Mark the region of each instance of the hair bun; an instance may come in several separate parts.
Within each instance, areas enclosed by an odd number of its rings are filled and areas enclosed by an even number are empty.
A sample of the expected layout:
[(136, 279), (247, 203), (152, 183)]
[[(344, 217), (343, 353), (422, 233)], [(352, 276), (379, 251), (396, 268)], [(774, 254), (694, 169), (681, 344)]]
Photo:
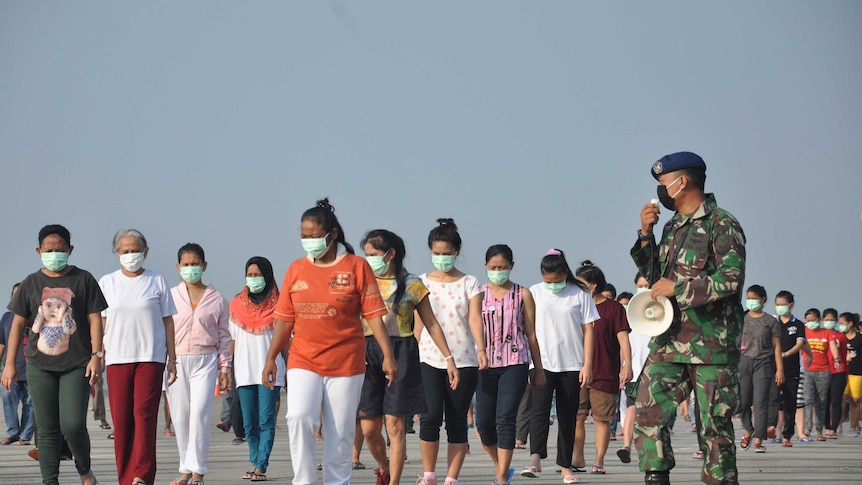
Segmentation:
[(591, 267), (595, 265), (589, 260), (585, 260), (580, 263), (581, 268), (582, 267)]
[(334, 213), (334, 208), (330, 203), (328, 197), (325, 197), (325, 198), (318, 200), (315, 205), (316, 207), (329, 210)]
[(438, 217), (437, 222), (440, 226), (446, 226), (447, 228), (451, 227), (452, 229), (457, 231), (457, 227), (453, 219), (451, 218), (439, 218)]

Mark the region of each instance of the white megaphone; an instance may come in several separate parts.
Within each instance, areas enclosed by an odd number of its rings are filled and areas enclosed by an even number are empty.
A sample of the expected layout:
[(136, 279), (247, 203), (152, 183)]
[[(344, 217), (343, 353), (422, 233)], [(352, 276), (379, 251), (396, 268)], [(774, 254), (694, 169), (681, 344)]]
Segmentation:
[(643, 291), (633, 296), (629, 302), (627, 312), (627, 318), (632, 329), (642, 335), (652, 337), (660, 335), (668, 330), (673, 320), (674, 314), (673, 306), (671, 302), (667, 297), (659, 296), (656, 300), (652, 300), (650, 291)]

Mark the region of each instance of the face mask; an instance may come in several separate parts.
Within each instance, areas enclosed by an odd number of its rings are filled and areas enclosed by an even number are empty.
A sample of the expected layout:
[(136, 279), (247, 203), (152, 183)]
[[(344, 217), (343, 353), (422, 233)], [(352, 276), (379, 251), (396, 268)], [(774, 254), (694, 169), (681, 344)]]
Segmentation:
[(805, 325), (806, 325), (807, 328), (814, 330), (818, 329), (820, 326), (819, 322), (815, 321), (807, 321)]
[(836, 328), (837, 331), (843, 333), (844, 333), (848, 332), (849, 328), (849, 326), (847, 325), (838, 324)]
[(622, 305), (625, 310), (627, 311), (628, 309), (628, 304), (624, 304), (626, 305)]
[(67, 266), (69, 254), (65, 252), (44, 252), (40, 255), (43, 266), (50, 271), (57, 272), (62, 271)]
[(823, 323), (823, 327), (827, 329), (834, 329), (836, 326), (837, 322), (834, 320), (824, 320)]
[(747, 307), (749, 311), (757, 312), (758, 311), (762, 308), (762, 305), (761, 300), (757, 299), (747, 299), (746, 302), (746, 307)]
[(140, 252), (136, 253), (132, 253), (120, 254), (119, 259), (120, 263), (123, 268), (130, 272), (136, 272), (141, 269), (142, 266), (145, 259), (144, 254), (145, 253)]
[(657, 193), (659, 200), (664, 207), (671, 211), (675, 211), (675, 202), (674, 197), (682, 190), (680, 189), (671, 197), (668, 192), (668, 188), (674, 185), (678, 181), (681, 179), (678, 177), (670, 184), (666, 186), (660, 184), (657, 188)]
[(183, 280), (184, 281), (190, 284), (195, 284), (199, 282), (202, 276), (203, 270), (202, 266), (185, 266), (180, 268), (180, 275)]
[(453, 269), (455, 265), (456, 256), (452, 255), (432, 255), (431, 257), (432, 263), (434, 267), (442, 272), (447, 273)]
[(328, 250), (330, 246), (326, 242), (326, 238), (330, 235), (328, 234), (321, 238), (304, 238), (300, 240), (303, 248), (310, 257), (314, 259), (317, 259), (323, 256)]
[(560, 282), (544, 282), (543, 284), (545, 288), (553, 293), (558, 293), (564, 289), (566, 285), (566, 281), (562, 281)]
[(510, 276), (511, 270), (494, 271), (488, 270), (487, 274), (489, 281), (497, 285), (502, 285), (508, 281)]
[(385, 255), (382, 256), (366, 256), (366, 259), (375, 275), (380, 276), (385, 274), (389, 271), (390, 263), (384, 261)]
[(266, 284), (265, 278), (261, 276), (262, 277), (246, 277), (246, 285), (249, 289), (249, 292), (255, 294), (259, 293), (265, 288)]
[(640, 293), (650, 291), (650, 289), (648, 288), (637, 288), (636, 291), (636, 293)]
[(788, 306), (777, 305), (776, 307), (775, 305), (776, 313), (781, 316), (786, 316), (790, 314), (790, 307)]

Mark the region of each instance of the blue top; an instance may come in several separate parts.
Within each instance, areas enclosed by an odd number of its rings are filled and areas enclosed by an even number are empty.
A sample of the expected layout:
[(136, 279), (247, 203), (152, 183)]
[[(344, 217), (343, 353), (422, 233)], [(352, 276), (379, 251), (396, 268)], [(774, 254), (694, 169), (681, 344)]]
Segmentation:
[[(0, 318), (0, 326), (2, 326), (2, 332), (0, 332), (0, 345), (8, 346), (7, 342), (8, 342), (14, 315), (11, 311), (7, 311)], [(16, 365), (18, 381), (26, 381), (26, 362), (24, 354), (24, 345), (22, 343), (18, 350), (18, 353), (16, 359)], [(0, 358), (2, 358), (2, 362), (5, 363), (6, 355), (5, 350), (3, 354)]]

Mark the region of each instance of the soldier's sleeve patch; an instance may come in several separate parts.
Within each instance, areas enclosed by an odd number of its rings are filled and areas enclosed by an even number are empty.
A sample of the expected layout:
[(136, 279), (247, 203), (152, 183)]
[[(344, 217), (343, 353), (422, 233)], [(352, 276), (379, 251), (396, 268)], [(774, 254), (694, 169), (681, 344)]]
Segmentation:
[(726, 232), (722, 232), (716, 236), (714, 244), (715, 250), (718, 253), (727, 253), (730, 249), (730, 240), (731, 236)]

